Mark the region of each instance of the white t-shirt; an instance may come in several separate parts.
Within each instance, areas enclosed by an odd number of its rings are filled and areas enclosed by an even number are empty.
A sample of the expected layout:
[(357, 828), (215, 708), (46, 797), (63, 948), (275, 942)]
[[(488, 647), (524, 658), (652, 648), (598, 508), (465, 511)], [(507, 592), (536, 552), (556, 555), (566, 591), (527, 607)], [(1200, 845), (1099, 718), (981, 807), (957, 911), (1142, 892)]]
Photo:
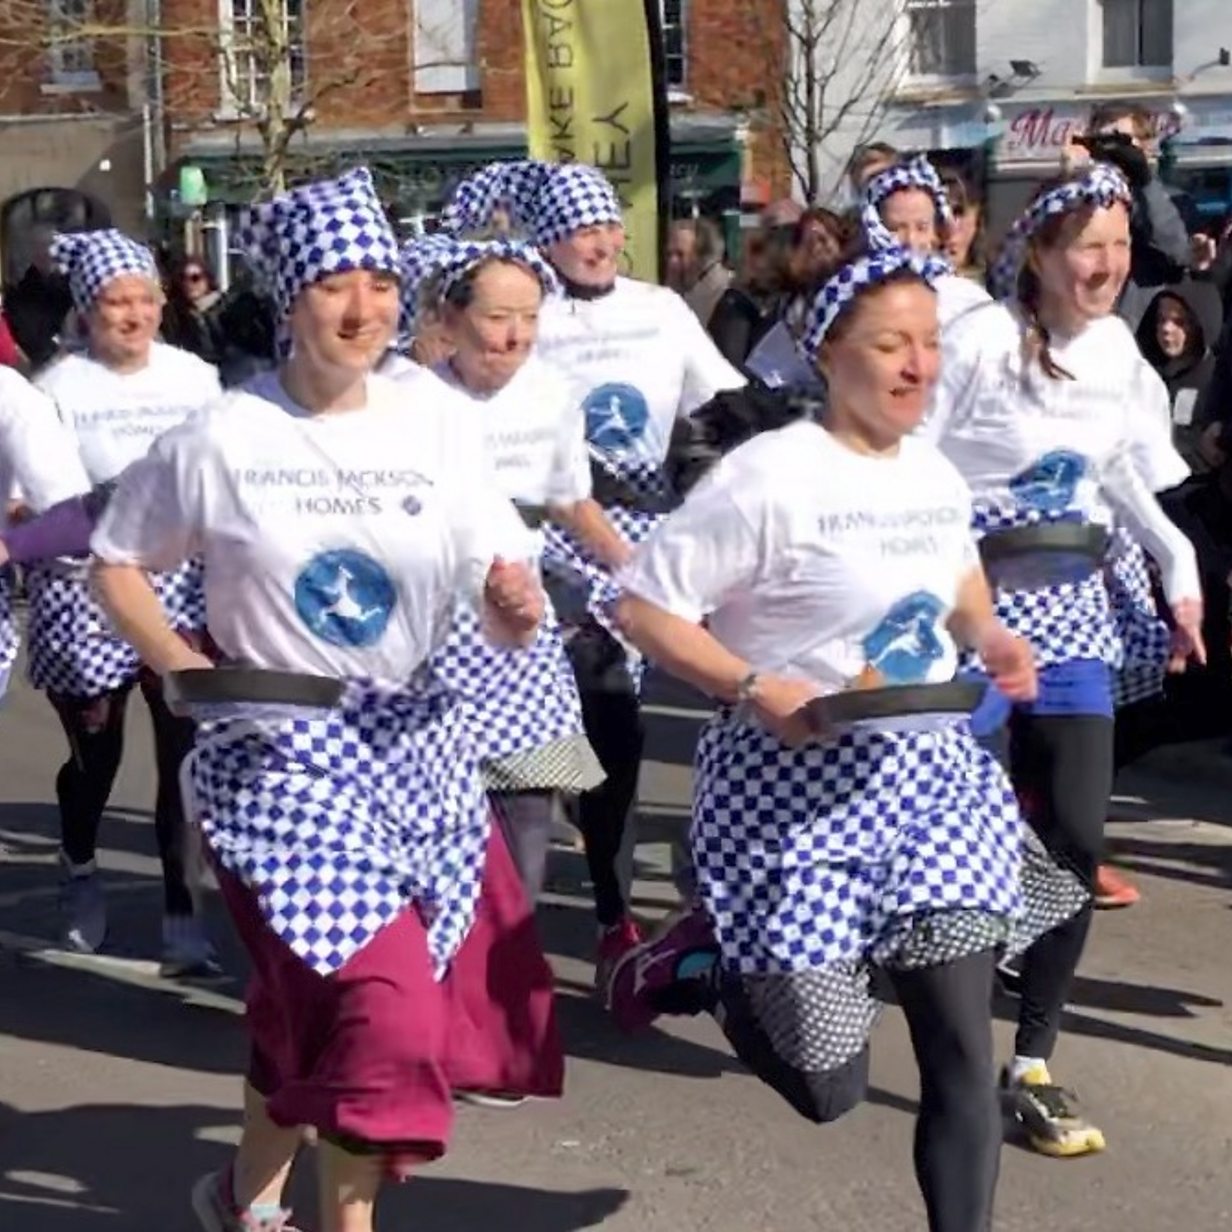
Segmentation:
[(389, 350), (377, 365), (376, 372), (380, 375), (389, 379), (403, 379), (423, 371), (423, 366), (412, 359), (396, 351)]
[(963, 315), (944, 332), (941, 374), (932, 411), (920, 431), (950, 458), (970, 485), (974, 500), (1001, 509), (1033, 508), (1050, 515), (1076, 511), (1089, 521), (1110, 524), (1113, 512), (1160, 564), (1169, 601), (1201, 596), (1196, 560), (1191, 544), (1161, 510), (1136, 459), (1153, 416), (1166, 414), (1167, 395), (1157, 375), (1142, 361), (1132, 335), (1120, 318), (1098, 319), (1073, 339), (1052, 339), (1052, 359), (1076, 379), (1050, 380), (1035, 363), (1026, 369), (1019, 316), (1004, 304), (991, 304)]
[(8, 505), (20, 489), (23, 500), (37, 512), (85, 491), (91, 486), (82, 466), (75, 441), (60, 421), (54, 403), (11, 368), (0, 366), (0, 527), (7, 524)]
[(378, 376), (369, 377), (366, 408), (312, 417), (289, 401), (275, 373), (267, 373), (219, 400), (208, 411), (158, 439), (146, 457), (125, 471), (93, 540), (99, 558), (161, 570), (197, 554), (204, 556), (209, 632), (227, 657), (263, 668), (315, 673), (397, 686), (441, 643), (448, 629), (455, 597), (478, 605), (493, 557), (527, 560), (529, 535), (492, 480), (476, 422), (428, 402), (408, 417), (404, 389)]
[(78, 442), (81, 457), (92, 484), (108, 481), (145, 453), (156, 438), (217, 398), (222, 391), (216, 369), (190, 352), (154, 342), (147, 367), (133, 373), (117, 373), (85, 354), (67, 355), (51, 366), (36, 383), (55, 402), (61, 417)]
[(972, 280), (957, 275), (949, 274), (938, 278), (934, 285), (937, 296), (939, 327), (944, 330), (960, 317), (975, 308), (992, 303), (991, 298), (983, 287)]
[(976, 566), (969, 491), (954, 467), (927, 442), (907, 438), (894, 457), (860, 455), (840, 443), (815, 422), (802, 421), (758, 437), (731, 452), (642, 545), (619, 579), (625, 590), (694, 623), (705, 617), (715, 638), (758, 670), (805, 677), (826, 693), (843, 689), (870, 664), (892, 685), (952, 679), (956, 664), (955, 645), (945, 626), (962, 579)]
[(658, 466), (665, 460), (675, 420), (690, 414), (723, 390), (743, 387), (746, 379), (726, 361), (682, 298), (669, 289), (621, 277), (611, 292), (593, 301), (554, 296), (544, 303), (539, 322), (538, 351), (565, 375), (584, 413), (589, 446), (618, 460)]
[(533, 353), (502, 389), (489, 394), (476, 393), (463, 386), (448, 361), (431, 370), (420, 368), (398, 379), (408, 398), (412, 414), (422, 402), (440, 402), (450, 414), (477, 416), (500, 490), (509, 499), (525, 505), (571, 505), (590, 496), (591, 478), (582, 416), (564, 375)]

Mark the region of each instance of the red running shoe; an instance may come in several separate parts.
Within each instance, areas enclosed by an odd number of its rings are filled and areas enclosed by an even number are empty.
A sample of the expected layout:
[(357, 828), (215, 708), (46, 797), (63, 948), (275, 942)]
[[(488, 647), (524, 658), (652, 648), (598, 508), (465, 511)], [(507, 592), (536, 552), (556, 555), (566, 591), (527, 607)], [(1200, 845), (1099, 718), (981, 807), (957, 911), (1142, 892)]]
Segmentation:
[(668, 918), (654, 938), (626, 952), (613, 966), (605, 991), (605, 1003), (621, 1030), (629, 1034), (649, 1027), (662, 1012), (695, 1013), (706, 1008), (703, 988), (688, 996), (678, 996), (668, 1005), (668, 994), (687, 981), (710, 984), (718, 957), (718, 947), (704, 908), (694, 905)]
[(1097, 869), (1094, 892), (1094, 904), (1097, 909), (1118, 909), (1132, 906), (1140, 901), (1140, 892), (1130, 881), (1110, 865), (1101, 864)]
[(603, 997), (614, 966), (626, 953), (641, 944), (644, 938), (641, 928), (631, 916), (626, 915), (617, 924), (600, 928), (596, 961), (595, 980), (596, 995)]

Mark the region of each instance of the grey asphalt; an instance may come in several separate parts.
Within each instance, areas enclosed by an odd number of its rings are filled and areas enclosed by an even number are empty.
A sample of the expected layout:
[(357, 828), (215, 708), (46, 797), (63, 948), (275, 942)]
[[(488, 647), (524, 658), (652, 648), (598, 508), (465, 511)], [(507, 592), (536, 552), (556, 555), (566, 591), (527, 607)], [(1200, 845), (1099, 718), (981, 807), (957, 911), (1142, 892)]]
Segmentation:
[[(541, 927), (560, 980), (560, 1010), (569, 1064), (565, 1099), (512, 1112), (461, 1109), (452, 1153), (384, 1201), (383, 1230), (459, 1232), (504, 1226), (522, 1232), (566, 1232), (599, 1227), (616, 1232), (913, 1232), (924, 1225), (909, 1165), (916, 1082), (901, 1016), (891, 1008), (876, 1031), (872, 1087), (867, 1104), (833, 1127), (811, 1128), (734, 1062), (716, 1026), (708, 1020), (671, 1021), (640, 1039), (620, 1038), (588, 996), (592, 939), (582, 858), (565, 847), (555, 853)], [(138, 702), (130, 726), (130, 751), (102, 834), (113, 924), (107, 954), (78, 960), (54, 952), (55, 816), (50, 785), (62, 752), (55, 721), (43, 700), (18, 686), (0, 717), (0, 1232), (193, 1232), (185, 1194), (194, 1177), (225, 1162), (238, 1133), (238, 1076), (245, 1052), (237, 983), (209, 995), (159, 983), (155, 970), (159, 898), (150, 809), (153, 791), (148, 733)], [(1145, 890), (1140, 908), (1099, 916), (1074, 995), (1056, 1067), (1058, 1078), (1077, 1087), (1106, 1130), (1111, 1147), (1103, 1157), (1064, 1162), (1041, 1159), (1009, 1141), (1003, 1153), (996, 1232), (1203, 1232), (1232, 1227), (1232, 912), (1232, 762), (1210, 747), (1162, 758), (1124, 781), (1113, 836), (1118, 856)], [(682, 825), (695, 723), (687, 693), (656, 691), (637, 862), (636, 908), (650, 919), (673, 903), (667, 847)], [(313, 1225), (310, 1168), (304, 1166), (293, 1198), (306, 1227)], [(210, 908), (232, 970), (243, 966), (214, 901)], [(1001, 1053), (1009, 1052), (1011, 1004), (1001, 1004), (996, 1029)]]

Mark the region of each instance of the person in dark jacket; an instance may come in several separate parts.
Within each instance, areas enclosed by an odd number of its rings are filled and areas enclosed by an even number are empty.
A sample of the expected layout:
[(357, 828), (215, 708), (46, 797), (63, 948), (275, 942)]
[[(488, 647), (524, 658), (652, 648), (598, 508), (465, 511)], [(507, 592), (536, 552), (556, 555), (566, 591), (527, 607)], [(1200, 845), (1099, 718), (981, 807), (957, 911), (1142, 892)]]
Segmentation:
[(66, 318), (72, 308), (72, 299), (66, 278), (53, 267), (50, 256), (50, 246), (53, 230), (41, 226), (32, 234), (33, 260), (23, 276), (5, 295), (5, 315), (14, 338), (28, 360), (32, 370), (37, 371), (55, 357), (61, 346), (60, 334)]
[(1163, 379), (1169, 394), (1175, 447), (1196, 475), (1207, 472), (1221, 460), (1216, 447), (1220, 418), (1208, 394), (1217, 363), (1214, 350), (1223, 331), (1223, 307), (1217, 290), (1210, 282), (1186, 281), (1159, 292), (1148, 304), (1136, 335), (1143, 355)]
[(1167, 186), (1158, 179), (1147, 152), (1155, 132), (1151, 115), (1135, 103), (1110, 103), (1097, 107), (1093, 114), (1088, 135), (1067, 146), (1062, 158), (1063, 166), (1072, 169), (1093, 158), (1116, 166), (1131, 184), (1134, 199), (1131, 214), (1131, 271), (1117, 311), (1134, 330), (1158, 289), (1178, 282), (1190, 268), (1194, 254), (1188, 230)]

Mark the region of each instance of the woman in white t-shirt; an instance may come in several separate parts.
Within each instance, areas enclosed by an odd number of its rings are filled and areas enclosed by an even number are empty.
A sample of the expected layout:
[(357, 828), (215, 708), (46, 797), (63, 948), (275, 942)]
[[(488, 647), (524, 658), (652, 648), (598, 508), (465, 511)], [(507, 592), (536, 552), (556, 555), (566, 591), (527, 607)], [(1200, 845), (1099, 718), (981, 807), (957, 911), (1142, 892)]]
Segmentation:
[[(40, 513), (57, 503), (82, 493), (89, 487), (75, 443), (58, 418), (54, 404), (12, 368), (0, 367), (0, 528), (8, 527), (10, 506), (19, 490), (22, 502), (31, 512)], [(5, 693), (20, 642), (11, 609), (10, 579), (6, 570), (0, 572), (0, 698)], [(0, 565), (9, 558), (0, 553)]]
[[(974, 491), (974, 526), (988, 552), (997, 549), (996, 534), (1056, 524), (1107, 526), (1115, 516), (1158, 562), (1176, 623), (1175, 666), (1192, 651), (1201, 656), (1201, 595), (1194, 550), (1159, 507), (1135, 457), (1145, 420), (1165, 397), (1159, 378), (1139, 356), (1133, 336), (1113, 311), (1129, 270), (1131, 194), (1126, 182), (1113, 169), (1098, 165), (1086, 174), (1046, 187), (1015, 225), (993, 273), (993, 288), (1007, 299), (967, 313), (946, 331), (942, 376), (925, 432), (958, 468)], [(1000, 740), (1033, 825), (1055, 856), (1092, 886), (1103, 845), (1103, 826), (1112, 777), (1113, 731), (1109, 671), (1120, 659), (1099, 555), (1075, 561), (1046, 555), (996, 588), (997, 610), (1009, 626), (1031, 640), (1040, 668), (1040, 696), (1028, 706), (1008, 707)], [(1051, 1155), (1074, 1155), (1104, 1148), (1103, 1134), (1083, 1118), (1069, 1093), (1052, 1082), (1048, 1068), (1068, 991), (1090, 927), (1090, 904), (1044, 937), (1025, 955), (1015, 1056), (1006, 1076), (1010, 1094), (1035, 1149)]]
[[(887, 971), (908, 1019), (922, 1078), (915, 1163), (932, 1232), (985, 1232), (990, 1225), (1001, 1134), (993, 1071), (990, 1003), (997, 948), (1009, 941), (1019, 905), (1020, 824), (1009, 781), (960, 713), (897, 714), (840, 726), (810, 722), (808, 704), (871, 685), (891, 697), (952, 680), (959, 643), (971, 647), (1009, 695), (1027, 699), (1036, 687), (1030, 649), (997, 621), (969, 529), (971, 496), (953, 465), (912, 433), (925, 413), (939, 364), (935, 280), (945, 266), (895, 246), (841, 266), (819, 291), (802, 344), (826, 379), (830, 395), (822, 415), (760, 436), (729, 454), (645, 543), (621, 575), (620, 628), (653, 660), (721, 702), (698, 747), (692, 837), (700, 904), (617, 965), (610, 991), (614, 1013), (626, 1029), (650, 1021), (659, 995), (693, 980), (718, 1000), (720, 1022), (740, 1057), (814, 1122), (835, 1120), (864, 1098), (875, 1003), (868, 989), (871, 967)], [(705, 975), (708, 939), (702, 908), (717, 937), (718, 963)]]
[[(954, 222), (948, 195), (940, 178), (929, 160), (921, 154), (907, 162), (891, 166), (871, 179), (864, 189), (863, 225), (871, 243), (878, 245), (892, 240), (916, 252), (942, 255), (948, 233)], [(937, 311), (942, 330), (971, 309), (990, 302), (990, 297), (978, 283), (958, 275), (951, 269), (937, 279)]]
[[(196, 913), (195, 898), (186, 880), (185, 821), (178, 780), (179, 768), (192, 743), (192, 723), (169, 712), (156, 679), (143, 670), (139, 656), (112, 628), (90, 592), (82, 561), (48, 561), (30, 570), (29, 675), (34, 686), (45, 691), (62, 724), (72, 753), (56, 777), (65, 881), (62, 903), (62, 936), (69, 948), (92, 953), (103, 943), (107, 928), (105, 903), (94, 857), (99, 827), (123, 753), (125, 711), (130, 693), (138, 685), (150, 710), (158, 771), (154, 819), (164, 883), (162, 972), (169, 976), (207, 978), (219, 975), (216, 959)], [(51, 255), (66, 276), (86, 341), (85, 350), (61, 357), (35, 383), (51, 400), (76, 443), (90, 486), (108, 482), (147, 451), (153, 441), (216, 397), (220, 389), (216, 369), (190, 353), (156, 342), (164, 299), (154, 258), (147, 247), (114, 230), (57, 236)], [(204, 615), (199, 566), (190, 563), (157, 579), (158, 596), (174, 628), (190, 636), (203, 629)]]
[(482, 1089), (549, 1096), (559, 1093), (562, 1064), (551, 1011), (551, 981), (512, 862), (489, 816), (466, 716), (427, 665), (446, 635), (455, 598), (469, 599), (489, 636), (507, 645), (532, 638), (543, 609), (541, 588), (527, 564), (526, 530), (491, 480), (478, 427), (432, 403), (408, 409), (405, 389), (370, 373), (392, 339), (398, 312), (398, 249), (366, 168), (253, 207), (242, 234), (253, 262), (273, 286), (291, 344), (289, 360), (166, 436), (122, 477), (94, 540), (100, 590), (119, 625), (160, 674), (210, 666), (170, 631), (143, 573), (202, 554), (212, 639), (226, 663), (342, 682), (342, 700), (314, 715), (239, 710), (204, 722), (192, 763), (193, 805), (213, 855), (223, 895), (254, 966), (248, 1020), (253, 1040), (242, 1145), (230, 1169), (201, 1179), (192, 1197), (201, 1226), (214, 1232), (287, 1227), (282, 1194), (306, 1125), (319, 1135), (324, 1226), (368, 1232), (382, 1176), (403, 1174), (444, 1152), (452, 1119), (451, 1089)]
[(556, 579), (557, 613), (572, 625), (566, 642), (578, 679), (586, 731), (607, 775), (603, 785), (580, 796), (576, 816), (585, 843), (599, 926), (597, 976), (601, 985), (612, 962), (640, 939), (618, 873), (619, 858), (636, 796), (643, 742), (639, 703), (640, 669), (607, 626), (604, 605), (614, 594), (610, 576), (676, 501), (663, 469), (674, 424), (723, 390), (741, 387), (745, 380), (723, 358), (683, 299), (672, 290), (620, 276), (625, 237), (619, 198), (603, 174), (592, 166), (525, 161), (490, 165), (457, 188), (442, 223), (457, 234), (486, 230), (501, 211), (542, 250), (562, 282), (562, 292), (545, 301), (539, 320), (537, 352), (563, 373), (584, 416), (595, 500), (616, 532), (598, 546), (598, 525), (588, 540), (556, 525), (546, 527), (544, 560), (549, 579)]
[[(587, 538), (595, 525), (615, 537), (592, 498), (583, 419), (564, 377), (532, 351), (544, 296), (556, 290), (556, 277), (538, 250), (514, 240), (466, 242), (437, 237), (427, 260), (421, 242), (403, 253), (403, 302), (414, 304), (413, 337), (425, 328), (438, 336), (450, 358), (403, 378), (413, 408), (427, 402), (444, 405), (447, 414), (478, 421), (499, 488), (516, 506), (537, 540), (545, 523), (557, 520)], [(603, 780), (602, 770), (585, 736), (577, 687), (551, 608), (530, 651), (508, 652), (490, 646), (469, 613), (461, 612), (453, 634), (433, 664), (467, 699), (491, 798), (532, 903), (542, 890), (556, 798), (594, 788)]]

